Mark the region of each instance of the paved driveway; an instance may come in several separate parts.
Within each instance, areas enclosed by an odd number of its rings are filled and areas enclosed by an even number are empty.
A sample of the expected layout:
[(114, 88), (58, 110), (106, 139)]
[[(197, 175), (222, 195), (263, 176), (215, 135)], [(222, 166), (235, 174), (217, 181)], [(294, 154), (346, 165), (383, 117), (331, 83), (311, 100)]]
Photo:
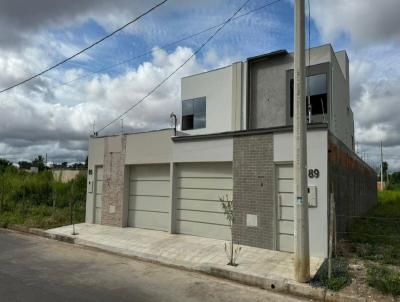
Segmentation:
[(61, 302), (66, 301), (139, 301), (167, 301), (175, 302), (184, 301), (244, 301), (283, 301), (306, 301), (254, 288), (196, 273), (188, 272), (86, 249), (81, 247), (33, 236), (25, 235), (0, 229), (0, 301), (38, 301), (42, 302), (51, 301)]

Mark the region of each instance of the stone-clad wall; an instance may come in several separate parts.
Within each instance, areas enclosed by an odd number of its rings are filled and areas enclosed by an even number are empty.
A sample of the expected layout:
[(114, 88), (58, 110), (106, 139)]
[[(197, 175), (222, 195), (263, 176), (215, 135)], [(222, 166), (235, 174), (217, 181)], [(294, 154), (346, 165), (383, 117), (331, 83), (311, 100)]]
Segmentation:
[[(233, 229), (233, 235), (235, 243), (263, 248), (274, 249), (274, 235), (275, 231), (274, 216), (274, 175), (273, 152), (273, 134), (264, 134), (262, 135), (246, 135), (234, 137), (233, 150), (233, 198), (235, 218)], [(257, 215), (257, 227), (247, 226), (246, 219), (247, 214)]]
[(105, 225), (116, 226), (121, 227), (126, 226), (126, 222), (124, 216), (125, 185), (124, 187), (125, 179), (125, 175), (126, 171), (125, 166), (126, 142), (126, 136), (115, 136), (113, 137), (107, 137), (105, 142), (104, 159), (104, 164), (103, 168), (104, 173), (103, 180), (102, 207), (102, 216), (101, 223)]

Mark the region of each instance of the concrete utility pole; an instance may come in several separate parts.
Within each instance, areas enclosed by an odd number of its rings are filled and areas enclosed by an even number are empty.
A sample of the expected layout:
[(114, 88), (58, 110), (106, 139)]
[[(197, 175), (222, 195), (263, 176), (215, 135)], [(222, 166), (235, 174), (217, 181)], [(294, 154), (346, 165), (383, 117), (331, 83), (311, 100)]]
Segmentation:
[(380, 145), (381, 149), (381, 186), (380, 184), (381, 188), (379, 188), (383, 191), (384, 188), (383, 183), (383, 155), (382, 140)]
[(293, 128), (294, 150), (294, 224), (294, 269), (296, 282), (309, 282), (310, 276), (309, 239), (308, 205), (307, 184), (307, 158), (306, 115), (305, 92), (305, 25), (304, 0), (295, 0), (294, 3), (295, 48), (294, 53), (294, 109)]

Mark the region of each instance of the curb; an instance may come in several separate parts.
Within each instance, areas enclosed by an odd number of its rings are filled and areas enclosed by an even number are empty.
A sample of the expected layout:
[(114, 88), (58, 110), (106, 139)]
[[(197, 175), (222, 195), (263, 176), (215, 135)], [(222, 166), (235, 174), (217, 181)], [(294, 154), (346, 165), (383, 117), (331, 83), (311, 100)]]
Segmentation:
[(188, 271), (199, 272), (220, 278), (225, 279), (279, 293), (302, 297), (312, 299), (317, 301), (336, 302), (366, 302), (367, 298), (354, 296), (332, 291), (322, 288), (313, 287), (308, 284), (299, 283), (292, 280), (269, 276), (252, 275), (233, 270), (232, 268), (221, 267), (209, 264), (198, 265), (194, 265), (188, 262), (174, 262), (164, 257), (160, 257), (145, 253), (140, 253), (123, 249), (115, 248), (108, 246), (91, 242), (68, 235), (49, 233), (42, 229), (35, 228), (31, 228), (21, 225), (8, 225), (6, 229), (23, 233), (27, 233), (45, 238), (78, 245), (82, 247), (109, 253), (115, 255), (152, 263), (164, 265), (170, 267), (187, 270)]
[(26, 226), (22, 225), (8, 225), (6, 229), (7, 229), (23, 233), (27, 233), (47, 238), (47, 239), (51, 239), (68, 243), (74, 244), (76, 239), (72, 236), (57, 234), (53, 234), (49, 233), (42, 229), (36, 228), (30, 228)]

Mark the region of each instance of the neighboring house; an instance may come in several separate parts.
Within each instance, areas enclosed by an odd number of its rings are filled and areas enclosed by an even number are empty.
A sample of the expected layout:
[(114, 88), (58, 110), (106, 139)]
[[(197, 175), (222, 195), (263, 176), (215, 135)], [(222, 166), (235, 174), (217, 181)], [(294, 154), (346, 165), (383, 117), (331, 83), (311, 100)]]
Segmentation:
[[(293, 251), (293, 191), (292, 98), (293, 54), (280, 50), (215, 70), (182, 78), (182, 106), (181, 131), (175, 137), (173, 129), (102, 137), (91, 137), (89, 141), (88, 183), (86, 222), (125, 227), (135, 227), (221, 239), (230, 239), (230, 232), (219, 199), (225, 196), (233, 199), (235, 215), (233, 230), (234, 240), (240, 244), (289, 252)], [(311, 122), (308, 126), (307, 138), (308, 162), (310, 252), (312, 256), (326, 257), (328, 252), (329, 195), (333, 191), (336, 200), (338, 237), (342, 235), (349, 222), (348, 217), (361, 215), (376, 202), (376, 173), (354, 153), (354, 138), (353, 115), (350, 107), (348, 61), (345, 51), (335, 53), (329, 44), (310, 49), (311, 66), (308, 70), (311, 107)]]

